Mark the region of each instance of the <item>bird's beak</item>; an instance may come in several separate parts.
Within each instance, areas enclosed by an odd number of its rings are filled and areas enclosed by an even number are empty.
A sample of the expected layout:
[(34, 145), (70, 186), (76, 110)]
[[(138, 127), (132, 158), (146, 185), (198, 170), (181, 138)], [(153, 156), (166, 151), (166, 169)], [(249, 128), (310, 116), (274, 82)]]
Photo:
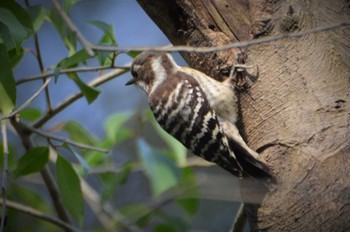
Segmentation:
[(135, 80), (134, 79), (130, 79), (125, 85), (126, 86), (130, 85), (135, 84)]

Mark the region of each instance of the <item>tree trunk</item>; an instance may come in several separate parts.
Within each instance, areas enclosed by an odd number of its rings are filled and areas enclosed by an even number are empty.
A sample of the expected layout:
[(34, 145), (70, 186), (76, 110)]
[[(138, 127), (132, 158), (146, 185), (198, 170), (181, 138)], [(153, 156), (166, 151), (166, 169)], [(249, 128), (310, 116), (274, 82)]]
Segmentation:
[[(242, 130), (249, 145), (260, 153), (272, 167), (277, 179), (277, 184), (270, 184), (269, 191), (263, 198), (258, 206), (252, 205), (245, 207), (252, 230), (277, 231), (350, 231), (350, 69), (350, 27), (342, 27), (331, 31), (312, 34), (299, 38), (287, 39), (251, 46), (245, 50), (248, 55), (247, 64), (258, 64), (260, 72), (258, 79), (249, 90), (240, 94)], [(271, 1), (267, 0), (175, 0), (162, 1), (138, 0), (139, 3), (171, 41), (174, 45), (215, 46), (270, 35), (299, 31), (343, 21), (350, 21), (350, 1), (342, 0), (331, 1), (325, 0), (294, 1), (290, 0)], [(184, 57), (192, 67), (200, 70), (217, 79), (222, 79), (231, 65), (238, 50), (233, 49), (227, 51), (212, 53), (183, 53)]]

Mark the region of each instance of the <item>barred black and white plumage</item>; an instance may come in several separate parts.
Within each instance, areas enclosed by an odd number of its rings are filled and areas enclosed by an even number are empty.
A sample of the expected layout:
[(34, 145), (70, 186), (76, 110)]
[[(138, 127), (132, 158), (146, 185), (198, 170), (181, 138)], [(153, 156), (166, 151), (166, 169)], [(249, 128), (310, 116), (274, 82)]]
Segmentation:
[(166, 53), (142, 53), (136, 57), (131, 67), (131, 71), (133, 78), (126, 85), (135, 84), (145, 91), (148, 96), (149, 105), (156, 119), (162, 128), (177, 139), (195, 154), (211, 162), (214, 162), (224, 169), (237, 176), (249, 175), (258, 178), (270, 177), (266, 164), (255, 151), (251, 150), (242, 139), (235, 125), (237, 118), (237, 98), (230, 81), (219, 82), (194, 69), (186, 68), (178, 66), (170, 55)]

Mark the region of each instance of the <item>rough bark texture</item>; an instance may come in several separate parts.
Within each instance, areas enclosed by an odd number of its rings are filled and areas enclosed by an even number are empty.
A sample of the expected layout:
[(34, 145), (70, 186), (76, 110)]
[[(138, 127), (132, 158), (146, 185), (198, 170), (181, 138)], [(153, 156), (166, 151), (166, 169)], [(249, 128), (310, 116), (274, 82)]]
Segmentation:
[[(279, 183), (269, 185), (270, 191), (262, 198), (259, 206), (247, 206), (247, 213), (252, 230), (275, 231), (350, 231), (350, 70), (350, 28), (343, 27), (332, 31), (308, 35), (302, 38), (282, 40), (275, 42), (253, 46), (247, 49), (248, 63), (258, 65), (260, 71), (259, 80), (246, 92), (240, 94), (241, 102), (242, 130), (251, 147), (257, 149), (273, 168)], [(138, 0), (140, 4), (175, 45), (214, 46), (264, 36), (303, 30), (337, 22), (350, 20), (350, 1), (342, 0), (331, 1), (325, 0), (294, 1), (282, 0), (176, 0), (162, 1)], [(217, 79), (221, 79), (227, 74), (227, 70), (232, 64), (237, 49), (209, 54), (184, 54), (185, 58), (192, 67), (199, 69)]]

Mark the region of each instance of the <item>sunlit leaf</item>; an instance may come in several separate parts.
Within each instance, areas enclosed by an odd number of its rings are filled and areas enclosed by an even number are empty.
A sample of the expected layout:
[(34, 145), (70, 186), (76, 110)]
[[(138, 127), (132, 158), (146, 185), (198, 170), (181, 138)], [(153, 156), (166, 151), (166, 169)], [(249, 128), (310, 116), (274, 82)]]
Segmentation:
[(85, 129), (79, 122), (73, 121), (72, 120), (66, 122), (63, 127), (63, 130), (69, 134), (70, 138), (74, 141), (85, 144), (93, 146), (96, 146), (97, 142), (96, 138), (93, 137), (90, 133), (90, 132)]
[(33, 24), (33, 28), (36, 33), (41, 27), (45, 19), (46, 13), (47, 13), (45, 8), (44, 7), (39, 5), (34, 5), (36, 6), (31, 6), (27, 9), (29, 14), (31, 17)]
[(18, 164), (13, 174), (14, 179), (15, 178), (37, 172), (42, 170), (47, 163), (49, 158), (49, 149), (46, 147), (35, 147), (31, 149), (28, 152), (18, 160)]
[[(105, 160), (108, 160), (109, 156), (104, 153), (103, 153), (96, 151), (90, 151), (85, 155), (85, 159), (89, 166), (92, 167), (103, 163), (107, 161)], [(104, 147), (100, 145), (98, 145), (101, 147)]]
[(11, 112), (15, 105), (16, 99), (16, 84), (13, 75), (7, 51), (5, 46), (0, 40), (0, 71), (1, 69), (0, 76), (0, 111), (3, 115), (7, 115)]
[(126, 114), (117, 114), (108, 118), (105, 124), (105, 129), (106, 135), (108, 142), (108, 146), (116, 145), (118, 143), (131, 136), (131, 132), (128, 128), (123, 127), (126, 121), (130, 120), (130, 115)]
[(56, 176), (59, 189), (62, 199), (64, 205), (72, 216), (80, 222), (82, 221), (83, 217), (84, 208), (84, 204), (80, 180), (77, 174), (70, 163), (66, 160), (60, 155), (58, 155), (56, 163)]
[(132, 51), (125, 53), (132, 58), (134, 58), (142, 52), (135, 51)]
[(176, 165), (173, 159), (151, 148), (146, 142), (142, 140), (138, 140), (138, 146), (139, 152), (145, 172), (149, 179), (151, 183), (152, 190), (155, 196), (158, 196), (165, 191), (177, 185), (180, 179), (181, 175), (180, 169)]
[(20, 118), (26, 120), (30, 121), (34, 121), (38, 119), (41, 115), (41, 111), (39, 109), (33, 108), (28, 107), (28, 108), (23, 109), (20, 113)]

